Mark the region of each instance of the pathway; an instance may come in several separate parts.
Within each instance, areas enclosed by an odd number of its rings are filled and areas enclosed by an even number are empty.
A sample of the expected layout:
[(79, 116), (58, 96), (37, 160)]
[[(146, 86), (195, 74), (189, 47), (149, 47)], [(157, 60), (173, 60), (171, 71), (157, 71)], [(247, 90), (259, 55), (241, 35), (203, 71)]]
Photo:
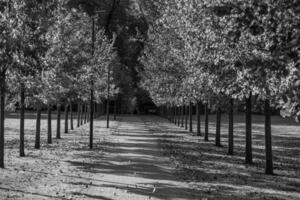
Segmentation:
[(195, 190), (189, 188), (188, 184), (180, 181), (173, 175), (174, 169), (171, 165), (170, 159), (163, 155), (162, 151), (158, 146), (158, 136), (152, 132), (158, 129), (157, 123), (153, 123), (153, 117), (141, 116), (127, 116), (119, 119), (120, 121), (112, 123), (112, 128), (108, 130), (104, 128), (105, 120), (99, 120), (95, 122), (95, 150), (91, 151), (87, 148), (88, 140), (87, 129), (88, 131), (88, 125), (77, 130), (65, 136), (63, 140), (57, 141), (52, 145), (39, 151), (32, 149), (29, 150), (27, 158), (18, 158), (10, 163), (7, 169), (0, 171), (0, 192), (1, 194), (0, 199), (98, 199), (109, 200), (113, 199), (128, 200), (163, 199), (200, 199)]

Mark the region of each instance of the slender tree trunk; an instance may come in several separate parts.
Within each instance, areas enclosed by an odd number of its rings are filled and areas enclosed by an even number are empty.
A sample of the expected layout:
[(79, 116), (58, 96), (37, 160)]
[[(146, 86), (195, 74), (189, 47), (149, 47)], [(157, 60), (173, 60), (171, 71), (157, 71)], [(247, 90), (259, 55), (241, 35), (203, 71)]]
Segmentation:
[(68, 119), (69, 105), (67, 101), (65, 101), (65, 107), (64, 111), (65, 117), (65, 128), (64, 133), (68, 133), (68, 128), (69, 130), (68, 125)]
[(97, 117), (97, 105), (94, 101), (93, 106), (93, 118), (96, 119)]
[(265, 143), (266, 161), (266, 168), (265, 170), (266, 174), (271, 175), (273, 174), (273, 163), (272, 146), (272, 142), (271, 125), (271, 115), (270, 106), (270, 102), (269, 100), (265, 100)]
[(109, 111), (110, 107), (109, 104), (110, 102), (108, 98), (107, 101), (107, 105), (106, 103), (107, 109), (106, 107), (107, 121), (107, 128), (111, 127), (109, 126), (110, 124), (110, 115), (109, 117), (110, 113)]
[(197, 102), (196, 113), (197, 111), (196, 115), (197, 113), (197, 136), (201, 136), (201, 102), (199, 102), (201, 101)]
[(116, 120), (117, 110), (117, 100), (115, 97), (114, 102), (114, 120)]
[(4, 168), (4, 128), (5, 110), (4, 112), (5, 106), (5, 93), (6, 75), (6, 71), (4, 70), (5, 71), (1, 71), (0, 78), (0, 168)]
[(228, 153), (229, 155), (233, 155), (234, 153), (234, 137), (233, 133), (234, 123), (234, 114), (233, 110), (234, 104), (234, 100), (232, 99), (230, 99), (230, 103), (228, 115), (229, 122), (228, 131)]
[(170, 118), (172, 120), (170, 120), (172, 124), (174, 121), (174, 113), (173, 106), (171, 106), (170, 109)]
[(221, 132), (220, 134), (221, 128), (221, 109), (219, 106), (217, 109), (217, 113), (216, 118), (217, 116), (216, 123), (216, 132), (215, 145), (219, 147), (221, 147)]
[(174, 109), (175, 116), (174, 114), (175, 118), (174, 121), (175, 119), (175, 125), (178, 125), (178, 109), (177, 108), (179, 107), (175, 106)]
[(92, 82), (92, 87), (90, 93), (90, 131), (89, 129), (90, 135), (90, 145), (89, 143), (90, 149), (93, 149), (93, 130), (94, 126), (93, 128), (94, 124), (93, 126), (94, 120), (94, 95), (93, 84)]
[(84, 119), (83, 121), (84, 118), (84, 105), (82, 102), (81, 104), (80, 107), (81, 105), (80, 114), (80, 124), (82, 127), (83, 124)]
[(80, 122), (81, 108), (80, 102), (78, 102), (77, 105), (77, 128), (81, 127), (80, 126)]
[(73, 105), (71, 101), (70, 103), (70, 129), (73, 130), (74, 130), (74, 126), (73, 111)]
[(250, 94), (249, 98), (246, 99), (246, 135), (245, 158), (245, 163), (248, 164), (253, 164), (252, 155), (252, 119), (251, 112), (252, 108), (251, 103), (251, 97), (252, 95)]
[(36, 114), (36, 132), (35, 143), (35, 147), (36, 149), (40, 149), (40, 138), (41, 122), (41, 110), (42, 109), (38, 108)]
[(57, 122), (56, 137), (57, 139), (61, 139), (61, 104), (60, 101), (57, 105)]
[(190, 100), (189, 107), (189, 132), (191, 132), (192, 134), (193, 130), (193, 104)]
[(88, 116), (87, 115), (88, 111), (88, 107), (86, 103), (85, 105), (84, 108), (85, 106), (84, 111), (84, 124), (88, 123), (87, 122), (87, 118)]
[(19, 153), (20, 157), (25, 157), (24, 143), (25, 141), (24, 135), (25, 135), (24, 131), (25, 117), (25, 86), (22, 82), (20, 85), (20, 146)]
[(181, 108), (181, 126), (183, 129), (184, 125), (184, 105), (182, 105)]
[(207, 102), (205, 105), (205, 135), (204, 139), (205, 141), (209, 141), (209, 110)]
[(188, 130), (188, 114), (189, 106), (187, 106), (189, 105), (185, 106), (185, 130)]
[(48, 108), (48, 112), (47, 110), (48, 114), (48, 125), (47, 129), (48, 127), (47, 136), (47, 140), (48, 144), (52, 144), (52, 118), (51, 113), (52, 115), (51, 110), (51, 106), (49, 103)]

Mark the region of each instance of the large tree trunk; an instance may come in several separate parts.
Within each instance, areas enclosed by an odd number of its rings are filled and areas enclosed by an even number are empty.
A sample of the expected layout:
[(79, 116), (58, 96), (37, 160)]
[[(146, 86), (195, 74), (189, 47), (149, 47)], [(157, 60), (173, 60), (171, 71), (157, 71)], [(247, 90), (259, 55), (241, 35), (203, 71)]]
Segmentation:
[(69, 108), (68, 110), (69, 106), (69, 105), (67, 101), (65, 103), (64, 115), (65, 113), (65, 128), (64, 133), (68, 133), (68, 114), (69, 110), (68, 112)]
[(228, 130), (228, 153), (229, 155), (233, 155), (234, 153), (234, 138), (233, 131), (234, 125), (233, 127), (234, 123), (233, 121), (234, 115), (233, 109), (234, 105), (234, 100), (232, 99), (230, 99), (230, 104), (228, 114), (229, 123)]
[(193, 130), (193, 104), (190, 100), (189, 107), (189, 132), (191, 132), (192, 134)]
[(200, 119), (201, 113), (201, 102), (199, 102), (201, 101), (197, 102), (196, 113), (197, 111), (196, 115), (197, 113), (197, 136), (201, 136), (201, 117)]
[(271, 115), (270, 106), (270, 102), (269, 100), (265, 100), (265, 142), (266, 160), (266, 168), (265, 170), (266, 174), (271, 175), (273, 174), (273, 162), (272, 147), (272, 143), (271, 126)]
[(70, 103), (70, 129), (73, 130), (74, 130), (74, 126), (73, 111), (73, 105), (71, 101)]
[(252, 121), (251, 110), (252, 112), (251, 103), (251, 99), (252, 95), (250, 93), (250, 95), (246, 100), (246, 138), (245, 155), (245, 163), (247, 164), (251, 164), (253, 163), (252, 156)]
[(25, 117), (25, 87), (24, 83), (21, 83), (20, 86), (20, 146), (19, 153), (20, 157), (25, 157), (24, 143), (25, 141), (24, 135), (25, 135), (24, 131)]
[(218, 105), (217, 112), (216, 118), (217, 116), (216, 122), (216, 126), (215, 145), (219, 147), (221, 147), (221, 109)]
[(77, 128), (81, 127), (80, 126), (80, 120), (81, 110), (80, 112), (81, 108), (80, 102), (78, 102), (77, 105)]
[(6, 80), (5, 82), (6, 76), (5, 77), (6, 72), (4, 71), (2, 71), (0, 75), (0, 168), (4, 168), (4, 128), (5, 110), (4, 112), (5, 106), (5, 88)]
[(209, 110), (207, 102), (205, 105), (205, 135), (204, 140), (207, 141), (209, 140), (209, 136), (208, 138), (209, 134)]
[(40, 149), (40, 138), (41, 122), (41, 110), (39, 107), (36, 112), (36, 130), (35, 143), (35, 147), (36, 149)]
[(52, 115), (51, 110), (51, 106), (49, 103), (48, 108), (48, 112), (47, 110), (48, 116), (48, 125), (47, 129), (48, 127), (47, 136), (47, 140), (48, 144), (52, 144), (52, 118), (51, 113)]
[(57, 105), (57, 122), (56, 137), (57, 139), (61, 139), (61, 104), (60, 101)]

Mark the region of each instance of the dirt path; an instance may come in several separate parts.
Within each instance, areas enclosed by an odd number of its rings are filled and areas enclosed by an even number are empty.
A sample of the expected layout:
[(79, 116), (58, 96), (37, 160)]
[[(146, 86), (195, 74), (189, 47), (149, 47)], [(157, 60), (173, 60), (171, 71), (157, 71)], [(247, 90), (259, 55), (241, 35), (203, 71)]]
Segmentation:
[[(162, 154), (162, 152), (158, 146), (158, 138), (152, 132), (155, 128), (149, 117), (142, 117), (129, 116), (118, 119), (121, 121), (111, 123), (113, 128), (109, 129), (102, 128), (106, 125), (104, 120), (97, 120), (95, 124), (95, 150), (90, 151), (88, 148), (88, 125), (74, 131), (64, 136), (63, 140), (57, 141), (55, 139), (54, 144), (42, 146), (42, 150), (37, 151), (31, 148), (28, 149), (27, 158), (17, 158), (17, 146), (13, 143), (7, 151), (7, 159), (9, 162), (5, 170), (0, 170), (0, 199), (101, 199), (105, 200), (114, 199), (126, 200), (145, 199), (200, 199), (195, 190), (189, 188), (189, 185), (178, 180), (173, 174), (174, 170), (171, 166), (170, 159)], [(33, 135), (27, 138), (29, 144), (33, 143)]]

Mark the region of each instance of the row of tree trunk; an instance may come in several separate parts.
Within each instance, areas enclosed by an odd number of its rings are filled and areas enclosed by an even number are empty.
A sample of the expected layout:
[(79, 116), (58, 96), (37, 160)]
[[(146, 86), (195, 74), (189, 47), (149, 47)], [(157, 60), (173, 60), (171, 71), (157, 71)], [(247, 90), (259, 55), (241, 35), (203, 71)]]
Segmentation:
[[(175, 106), (164, 106), (160, 107), (160, 114), (165, 117), (171, 122), (181, 127), (183, 127), (190, 132), (193, 132), (193, 109), (194, 105), (190, 101), (189, 105)], [(265, 99), (265, 111), (264, 109), (265, 117), (265, 152), (266, 166), (265, 170), (266, 174), (273, 174), (272, 144), (271, 125), (271, 120), (270, 101)], [(252, 114), (251, 95), (246, 99), (245, 122), (246, 123), (245, 130), (245, 136), (246, 140), (245, 149), (245, 164), (253, 164), (252, 149)], [(234, 155), (234, 101), (232, 98), (229, 102), (228, 113), (228, 155)], [(221, 118), (222, 112), (221, 107), (216, 107), (216, 124), (215, 145), (222, 148), (221, 139)], [(209, 142), (209, 109), (208, 104), (204, 104), (204, 111), (204, 140)], [(201, 129), (201, 119), (202, 107), (203, 107), (201, 102), (196, 102), (196, 120), (197, 126), (196, 132), (197, 136), (202, 136)]]

